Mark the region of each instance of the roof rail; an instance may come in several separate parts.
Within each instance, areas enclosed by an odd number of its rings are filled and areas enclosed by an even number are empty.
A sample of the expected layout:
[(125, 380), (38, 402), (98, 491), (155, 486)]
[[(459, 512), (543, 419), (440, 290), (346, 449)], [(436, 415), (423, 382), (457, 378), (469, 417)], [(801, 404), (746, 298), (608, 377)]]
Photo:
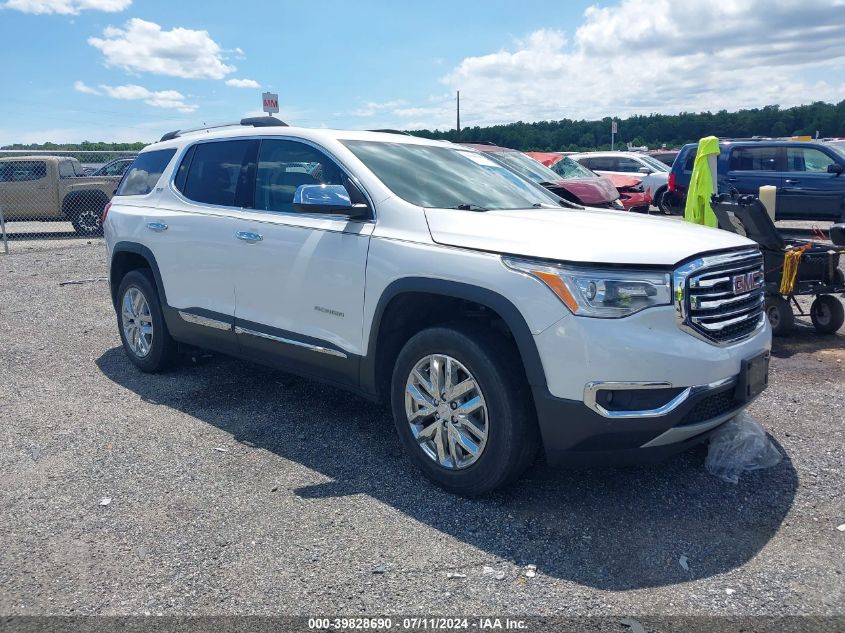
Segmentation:
[(265, 117), (252, 117), (244, 118), (237, 122), (226, 123), (210, 126), (206, 126), (181, 130), (176, 130), (166, 133), (160, 138), (159, 142), (171, 140), (182, 136), (186, 134), (227, 127), (237, 126), (270, 127), (287, 126), (288, 124), (272, 116)]
[(405, 131), (398, 130), (394, 129), (373, 129), (366, 131), (375, 132), (386, 133), (403, 135), (412, 136), (411, 134)]

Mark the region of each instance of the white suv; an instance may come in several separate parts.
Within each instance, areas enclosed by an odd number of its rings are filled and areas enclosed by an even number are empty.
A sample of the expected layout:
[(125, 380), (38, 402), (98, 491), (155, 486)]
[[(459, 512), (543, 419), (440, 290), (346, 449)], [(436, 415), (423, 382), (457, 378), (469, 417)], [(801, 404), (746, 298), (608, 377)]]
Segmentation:
[(733, 234), (667, 219), (562, 205), (551, 194), (470, 148), (398, 134), (294, 128), (262, 118), (223, 128), (169, 135), (142, 152), (125, 175), (104, 219), (112, 295), (125, 352), (138, 369), (155, 372), (171, 364), (180, 344), (214, 350), (310, 376), (390, 404), (398, 434), (411, 459), (434, 481), (457, 494), (485, 493), (517, 478), (543, 448), (549, 463), (656, 458), (688, 447), (743, 409), (766, 385), (771, 336), (763, 310), (761, 254), (753, 243)]

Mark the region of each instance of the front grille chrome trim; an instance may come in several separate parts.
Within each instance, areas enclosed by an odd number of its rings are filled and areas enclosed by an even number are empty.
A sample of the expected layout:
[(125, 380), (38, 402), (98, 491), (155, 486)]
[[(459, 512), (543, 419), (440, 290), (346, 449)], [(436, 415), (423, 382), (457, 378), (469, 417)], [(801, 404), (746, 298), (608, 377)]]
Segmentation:
[[(719, 286), (730, 285), (735, 276), (755, 272), (762, 280), (763, 270), (763, 258), (759, 249), (754, 248), (697, 258), (677, 268), (673, 274), (673, 302), (675, 306), (678, 326), (687, 333), (712, 345), (724, 347), (740, 343), (752, 337), (765, 327), (764, 294), (762, 286), (741, 294), (734, 294), (732, 289)], [(744, 302), (749, 304), (741, 307), (735, 307)], [(729, 329), (742, 329), (737, 333)], [(741, 327), (746, 322), (749, 327)]]

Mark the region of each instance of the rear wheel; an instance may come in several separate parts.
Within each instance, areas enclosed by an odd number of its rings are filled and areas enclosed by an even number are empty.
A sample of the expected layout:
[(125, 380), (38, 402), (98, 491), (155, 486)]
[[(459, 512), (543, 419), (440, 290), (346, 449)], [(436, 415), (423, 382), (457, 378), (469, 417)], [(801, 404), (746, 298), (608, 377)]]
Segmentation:
[(845, 310), (839, 299), (831, 295), (820, 295), (812, 302), (810, 310), (810, 314), (813, 325), (818, 332), (828, 334), (837, 332), (845, 322)]
[(103, 235), (103, 229), (101, 221), (103, 210), (109, 200), (99, 192), (94, 193), (82, 192), (69, 194), (63, 205), (65, 214), (70, 220), (76, 233), (81, 236), (88, 237), (94, 237)]
[(394, 367), (391, 388), (391, 404), (397, 432), (412, 461), (435, 483), (454, 493), (469, 496), (484, 494), (512, 482), (531, 464), (537, 452), (538, 434), (533, 408), (524, 395), (527, 389), (518, 354), (504, 338), (490, 333), (480, 332), (458, 325), (426, 329), (410, 339), (400, 352)]
[(119, 331), (125, 352), (134, 365), (144, 372), (156, 372), (171, 367), (177, 355), (177, 344), (171, 337), (167, 329), (152, 274), (148, 269), (136, 269), (126, 274), (122, 280), (118, 292), (117, 316)]
[(773, 336), (785, 336), (791, 333), (794, 328), (794, 315), (790, 304), (788, 300), (780, 296), (772, 296), (766, 298), (765, 310), (772, 329)]

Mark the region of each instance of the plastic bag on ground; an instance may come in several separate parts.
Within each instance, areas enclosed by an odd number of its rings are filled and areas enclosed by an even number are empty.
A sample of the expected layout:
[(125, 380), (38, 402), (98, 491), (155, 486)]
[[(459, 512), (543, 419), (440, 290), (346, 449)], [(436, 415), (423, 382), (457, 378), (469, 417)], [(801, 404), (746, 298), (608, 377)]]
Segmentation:
[(729, 483), (737, 483), (741, 474), (746, 471), (773, 467), (781, 461), (782, 456), (756, 420), (743, 411), (737, 416), (720, 427), (711, 436), (705, 466), (708, 472)]

